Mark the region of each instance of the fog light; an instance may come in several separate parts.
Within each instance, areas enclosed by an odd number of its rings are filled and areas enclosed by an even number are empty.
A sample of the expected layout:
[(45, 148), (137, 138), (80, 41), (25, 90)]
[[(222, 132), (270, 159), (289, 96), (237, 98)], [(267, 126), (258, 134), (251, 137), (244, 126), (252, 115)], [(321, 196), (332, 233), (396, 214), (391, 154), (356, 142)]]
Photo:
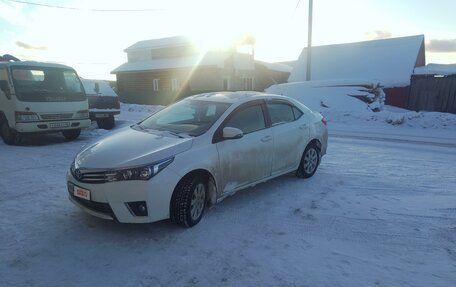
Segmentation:
[(127, 206), (132, 215), (137, 216), (148, 216), (148, 214), (147, 205), (145, 201), (140, 201), (136, 202), (130, 202), (126, 203)]

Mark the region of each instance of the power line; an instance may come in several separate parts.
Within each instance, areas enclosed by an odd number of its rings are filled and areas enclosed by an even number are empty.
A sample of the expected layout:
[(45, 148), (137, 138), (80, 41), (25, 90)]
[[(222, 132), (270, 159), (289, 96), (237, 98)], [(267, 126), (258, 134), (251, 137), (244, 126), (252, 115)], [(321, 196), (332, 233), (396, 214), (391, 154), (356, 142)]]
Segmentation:
[(18, 0), (4, 0), (2, 1), (6, 1), (18, 3), (35, 6), (36, 6), (59, 9), (74, 10), (84, 11), (101, 12), (146, 12), (161, 11), (164, 9), (91, 9), (89, 8), (87, 9), (75, 7), (71, 7), (54, 5), (38, 3), (31, 2)]

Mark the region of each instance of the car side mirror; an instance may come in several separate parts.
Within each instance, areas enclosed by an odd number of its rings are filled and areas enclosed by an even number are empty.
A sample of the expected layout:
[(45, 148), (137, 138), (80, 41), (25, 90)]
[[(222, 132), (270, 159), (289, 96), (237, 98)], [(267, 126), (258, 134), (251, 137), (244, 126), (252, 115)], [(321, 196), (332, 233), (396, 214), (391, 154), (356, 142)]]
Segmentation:
[(240, 129), (232, 127), (226, 127), (224, 128), (223, 129), (223, 138), (226, 139), (238, 139), (243, 137), (243, 133)]
[(2, 90), (5, 94), (8, 99), (10, 98), (10, 92), (11, 94), (10, 88), (8, 82), (9, 81), (4, 80), (0, 80), (0, 90)]

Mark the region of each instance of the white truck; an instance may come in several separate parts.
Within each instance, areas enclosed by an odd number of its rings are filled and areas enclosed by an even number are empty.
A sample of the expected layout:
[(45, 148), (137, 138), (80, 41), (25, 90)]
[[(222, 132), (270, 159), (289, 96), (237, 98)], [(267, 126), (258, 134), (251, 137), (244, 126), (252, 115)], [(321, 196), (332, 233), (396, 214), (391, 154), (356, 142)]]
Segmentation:
[(11, 145), (20, 143), (21, 135), (32, 133), (62, 132), (63, 136), (68, 140), (76, 139), (80, 135), (81, 129), (90, 126), (88, 102), (82, 83), (75, 70), (65, 65), (25, 61), (10, 61), (5, 56), (0, 58), (0, 135), (5, 143)]

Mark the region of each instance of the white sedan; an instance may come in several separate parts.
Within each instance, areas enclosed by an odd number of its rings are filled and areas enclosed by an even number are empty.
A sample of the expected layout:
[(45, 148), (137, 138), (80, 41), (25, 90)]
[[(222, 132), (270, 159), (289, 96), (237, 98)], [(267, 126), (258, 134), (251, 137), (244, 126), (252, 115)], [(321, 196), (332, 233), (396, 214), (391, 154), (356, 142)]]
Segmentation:
[(316, 172), (322, 157), (326, 152), (328, 136), (325, 119), (318, 113), (312, 111), (302, 104), (288, 97), (252, 92), (227, 92), (196, 95), (180, 101), (150, 116), (137, 124), (121, 129), (86, 146), (77, 154), (67, 174), (67, 183), (70, 201), (94, 216), (126, 223), (140, 223), (153, 222), (169, 218), (178, 224), (188, 227), (194, 226), (200, 221), (207, 206), (217, 203), (226, 197), (238, 191), (287, 173), (295, 172), (298, 177), (309, 178)]

